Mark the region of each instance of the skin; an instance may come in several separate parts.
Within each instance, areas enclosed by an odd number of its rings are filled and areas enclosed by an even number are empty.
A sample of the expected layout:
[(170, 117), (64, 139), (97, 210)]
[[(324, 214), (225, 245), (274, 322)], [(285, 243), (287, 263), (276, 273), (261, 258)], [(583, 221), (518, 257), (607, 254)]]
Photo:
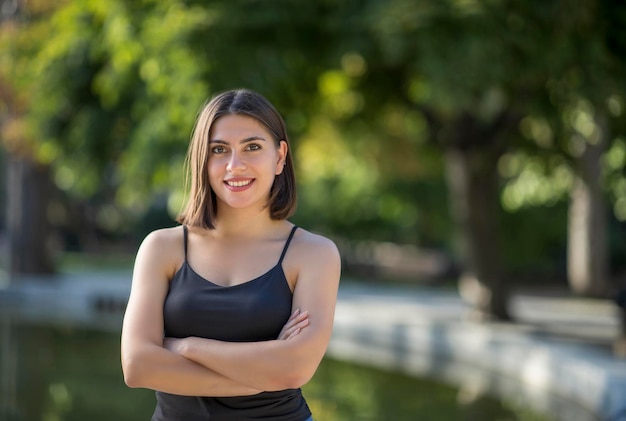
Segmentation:
[[(175, 394), (199, 396), (239, 396), (300, 387), (312, 377), (324, 354), (331, 335), (340, 271), (340, 259), (336, 246), (330, 240), (302, 229), (296, 231), (282, 265), (289, 286), (293, 293), (292, 307), (294, 312), (275, 341), (234, 343), (194, 337), (178, 339), (163, 337), (163, 305), (170, 280), (185, 261), (182, 226), (155, 231), (148, 235), (142, 243), (136, 257), (131, 292), (122, 329), (122, 366), (126, 383), (131, 387), (143, 387)], [(282, 172), (288, 144), (282, 141), (277, 145), (264, 127), (253, 118), (227, 114), (216, 121), (210, 137), (209, 180), (217, 198), (217, 216), (214, 230), (189, 229), (187, 263), (202, 277), (225, 287), (241, 284), (257, 277), (275, 265), (293, 225), (285, 220), (271, 220), (266, 204), (274, 177)]]

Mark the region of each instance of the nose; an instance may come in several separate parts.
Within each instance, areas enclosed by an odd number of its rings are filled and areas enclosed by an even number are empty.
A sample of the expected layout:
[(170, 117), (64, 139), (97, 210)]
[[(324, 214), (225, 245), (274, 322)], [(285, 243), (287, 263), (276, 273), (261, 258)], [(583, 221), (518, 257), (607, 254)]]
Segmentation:
[(233, 152), (231, 155), (229, 160), (227, 164), (227, 171), (232, 172), (239, 172), (245, 169), (246, 167), (245, 162), (237, 152)]

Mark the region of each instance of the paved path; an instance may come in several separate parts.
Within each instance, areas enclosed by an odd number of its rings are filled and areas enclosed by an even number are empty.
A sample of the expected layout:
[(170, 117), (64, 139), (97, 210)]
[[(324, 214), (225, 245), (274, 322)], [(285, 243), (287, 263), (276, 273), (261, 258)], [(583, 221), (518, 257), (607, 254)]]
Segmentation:
[[(615, 421), (626, 420), (626, 361), (615, 358), (610, 349), (619, 329), (617, 310), (609, 301), (574, 298), (556, 294), (546, 296), (515, 294), (510, 309), (518, 323), (479, 323), (468, 320), (469, 309), (454, 290), (419, 286), (393, 286), (359, 282), (343, 279), (341, 284), (333, 336), (328, 353), (333, 357), (399, 370), (421, 376), (432, 376), (458, 385), (465, 399), (486, 393), (497, 394), (552, 414), (559, 420), (576, 421), (599, 420)], [(81, 323), (106, 329), (118, 329), (130, 287), (130, 274), (125, 272), (92, 274), (78, 273), (64, 275), (52, 280), (26, 279), (0, 288), (0, 315), (52, 322)]]

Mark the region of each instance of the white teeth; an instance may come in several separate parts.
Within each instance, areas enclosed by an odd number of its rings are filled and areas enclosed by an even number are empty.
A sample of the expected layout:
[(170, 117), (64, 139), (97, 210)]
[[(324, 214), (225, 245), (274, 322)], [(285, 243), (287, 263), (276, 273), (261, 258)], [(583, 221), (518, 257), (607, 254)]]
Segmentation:
[(245, 181), (227, 181), (227, 184), (232, 187), (241, 187), (250, 184), (251, 180), (247, 180)]

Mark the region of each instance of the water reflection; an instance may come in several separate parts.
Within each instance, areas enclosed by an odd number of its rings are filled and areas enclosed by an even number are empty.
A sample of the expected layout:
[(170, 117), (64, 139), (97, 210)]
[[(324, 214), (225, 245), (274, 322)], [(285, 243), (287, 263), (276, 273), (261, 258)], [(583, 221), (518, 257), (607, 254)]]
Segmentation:
[[(2, 394), (0, 398), (0, 420), (21, 421), (38, 420), (51, 421), (148, 420), (154, 408), (155, 402), (153, 391), (127, 388), (123, 382), (119, 359), (119, 333), (91, 330), (69, 325), (46, 326), (13, 321), (5, 317), (0, 319), (2, 328), (1, 361)], [(433, 382), (325, 358), (312, 382), (302, 388), (317, 420), (331, 421), (446, 420), (500, 420), (545, 421), (548, 420), (512, 404), (476, 395), (460, 393), (457, 389)]]
[(16, 405), (4, 418), (12, 420), (112, 420), (133, 420), (148, 419), (155, 401), (151, 391), (127, 389), (123, 383), (119, 360), (119, 335), (90, 330), (78, 330), (69, 326), (41, 326), (13, 324), (11, 339), (17, 350), (15, 387), (16, 392)]

